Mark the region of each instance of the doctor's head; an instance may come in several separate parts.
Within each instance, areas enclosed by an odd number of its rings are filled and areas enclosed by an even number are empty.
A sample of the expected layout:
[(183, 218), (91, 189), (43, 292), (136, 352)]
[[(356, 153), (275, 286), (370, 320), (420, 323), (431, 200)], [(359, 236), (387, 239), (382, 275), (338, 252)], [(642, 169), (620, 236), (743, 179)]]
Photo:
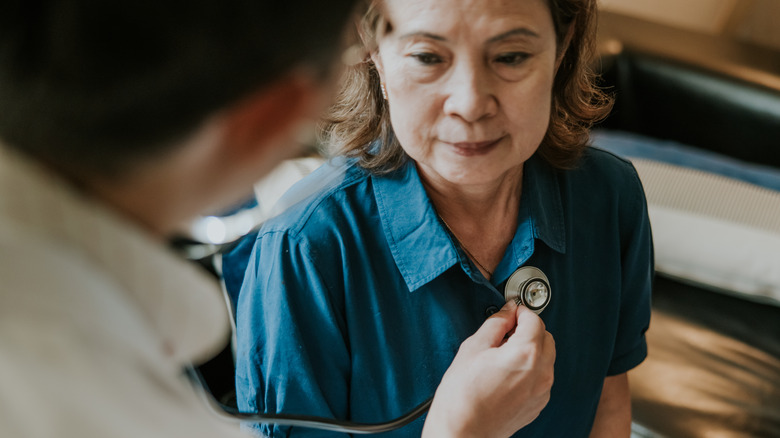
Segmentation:
[[(353, 1), (196, 0), (185, 2), (134, 0), (55, 0), (45, 1), (9, 0), (0, 5), (0, 141), (87, 187), (105, 191), (142, 170), (147, 180), (134, 186), (157, 184), (149, 180), (156, 171), (162, 176), (172, 172), (161, 169), (168, 160), (194, 167), (196, 159), (226, 168), (197, 171), (205, 179), (199, 183), (180, 178), (180, 185), (201, 185), (201, 200), (222, 198), (220, 184), (251, 186), (261, 173), (292, 152), (288, 144), (295, 137), (301, 119), (318, 115), (334, 59), (341, 51), (344, 24), (352, 12)], [(213, 143), (222, 143), (222, 155), (210, 156)], [(253, 165), (227, 172), (235, 163)], [(211, 183), (204, 181), (210, 172)]]
[[(609, 110), (609, 99), (595, 87), (589, 67), (595, 46), (596, 0), (380, 0), (369, 3), (357, 30), (366, 56), (349, 68), (339, 99), (325, 127), (329, 140), (345, 154), (360, 157), (364, 167), (377, 171), (393, 169), (410, 157), (422, 166), (454, 182), (479, 182), (521, 164), (537, 152), (554, 166), (565, 168), (575, 163), (587, 141), (589, 127)], [(381, 140), (381, 148), (365, 145), (375, 139)]]

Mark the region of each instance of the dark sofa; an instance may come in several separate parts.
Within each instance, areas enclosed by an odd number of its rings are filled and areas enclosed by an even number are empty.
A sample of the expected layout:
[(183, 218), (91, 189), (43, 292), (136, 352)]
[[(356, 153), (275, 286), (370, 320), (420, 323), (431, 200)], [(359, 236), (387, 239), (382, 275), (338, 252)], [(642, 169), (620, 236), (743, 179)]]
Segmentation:
[[(653, 292), (653, 316), (648, 336), (649, 358), (630, 374), (636, 437), (780, 437), (780, 307), (771, 303), (758, 302), (697, 283), (657, 274)], [(603, 83), (616, 97), (614, 112), (597, 128), (636, 134), (654, 139), (672, 141), (780, 170), (780, 52), (738, 43), (728, 39), (692, 33), (614, 14), (603, 13), (599, 40), (601, 57), (598, 67), (603, 76)]]

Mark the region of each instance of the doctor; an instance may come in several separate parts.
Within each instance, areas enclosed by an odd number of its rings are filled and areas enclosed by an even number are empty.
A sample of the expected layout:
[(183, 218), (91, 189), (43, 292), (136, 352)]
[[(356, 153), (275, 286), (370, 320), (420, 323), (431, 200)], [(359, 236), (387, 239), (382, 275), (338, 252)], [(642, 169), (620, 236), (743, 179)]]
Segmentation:
[[(226, 342), (228, 324), (217, 288), (210, 278), (167, 250), (166, 238), (196, 214), (214, 211), (240, 199), (252, 184), (279, 161), (295, 153), (295, 140), (306, 119), (314, 118), (327, 100), (331, 65), (352, 2), (191, 1), (184, 7), (169, 1), (5, 1), (0, 8), (0, 286), (0, 437), (228, 437), (240, 435), (239, 429), (211, 418), (181, 374), (184, 364), (205, 360)], [(488, 436), (504, 436), (535, 418), (548, 401), (555, 353), (549, 333), (529, 310), (508, 306), (491, 318), (463, 346), (440, 386), (427, 420), (431, 436), (465, 436), (476, 430)], [(515, 331), (504, 344), (504, 334)]]

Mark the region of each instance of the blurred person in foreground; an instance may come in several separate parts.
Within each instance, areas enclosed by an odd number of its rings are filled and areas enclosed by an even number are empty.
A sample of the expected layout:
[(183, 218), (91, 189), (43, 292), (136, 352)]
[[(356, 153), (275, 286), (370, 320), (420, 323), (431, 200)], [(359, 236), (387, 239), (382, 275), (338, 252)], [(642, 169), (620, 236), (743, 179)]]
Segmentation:
[[(337, 157), (292, 189), (305, 194), (307, 186), (318, 187), (315, 194), (265, 225), (258, 235), (238, 300), (238, 399), (241, 409), (265, 412), (311, 412), (369, 422), (396, 415), (421, 402), (436, 389), (464, 340), (505, 302), (504, 291), (509, 276), (526, 265), (540, 268), (549, 279), (553, 299), (539, 317), (521, 308), (526, 323), (508, 341), (530, 329), (547, 330), (553, 339), (538, 355), (556, 351), (551, 399), (536, 420), (492, 435), (488, 425), (507, 414), (486, 404), (480, 410), (484, 428), (472, 431), (476, 436), (627, 437), (630, 433), (631, 413), (627, 372), (646, 358), (645, 331), (649, 325), (652, 264), (652, 244), (645, 198), (635, 170), (629, 162), (588, 145), (590, 126), (609, 111), (611, 100), (595, 87), (590, 65), (594, 51), (597, 12), (595, 0), (368, 0), (358, 28), (367, 57), (349, 69), (324, 129)], [(419, 422), (386, 436), (412, 436), (436, 429), (435, 424)], [(499, 377), (483, 362), (478, 378), (468, 384), (472, 391)], [(264, 426), (260, 431), (271, 436), (312, 436), (303, 430)], [(520, 356), (506, 365), (522, 374), (529, 366)], [(517, 391), (505, 400), (522, 399), (526, 394)], [(442, 386), (436, 396), (450, 396)]]
[[(24, 1), (3, 1), (0, 12), (0, 304), (0, 437), (227, 437), (240, 435), (238, 428), (212, 417), (183, 376), (183, 366), (207, 359), (227, 342), (228, 320), (218, 288), (210, 277), (166, 248), (168, 238), (198, 214), (217, 211), (246, 197), (255, 181), (283, 158), (296, 154), (295, 139), (303, 124), (318, 115), (327, 102), (333, 58), (341, 51), (342, 29), (352, 8), (351, 2), (217, 1)], [(537, 380), (549, 373), (544, 366), (528, 370), (525, 377), (496, 366), (491, 372), (498, 381), (465, 390), (475, 371), (494, 363), (490, 355), (515, 354), (527, 345), (497, 347), (522, 317), (509, 307), (474, 336), (453, 368), (447, 397), (433, 401), (437, 414), (428, 419), (443, 426), (481, 421), (474, 403), (485, 401), (512, 413), (490, 427), (505, 428), (541, 411), (550, 388)], [(506, 406), (506, 394), (517, 390), (528, 398)], [(542, 336), (529, 335), (528, 344), (541, 344)]]

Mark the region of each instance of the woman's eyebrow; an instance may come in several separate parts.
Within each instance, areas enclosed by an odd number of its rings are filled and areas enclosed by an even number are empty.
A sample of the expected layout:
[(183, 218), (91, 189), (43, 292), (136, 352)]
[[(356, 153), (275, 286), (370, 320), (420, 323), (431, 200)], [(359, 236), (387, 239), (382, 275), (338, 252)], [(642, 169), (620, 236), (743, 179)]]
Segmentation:
[[(526, 27), (519, 27), (497, 35), (487, 40), (487, 43), (493, 43), (515, 36), (521, 36), (530, 37), (535, 39), (540, 38), (540, 35), (534, 31)], [(447, 39), (443, 36), (423, 31), (413, 31), (400, 36), (399, 39), (407, 39), (420, 37), (440, 41), (446, 41)]]
[(488, 39), (487, 43), (492, 43), (500, 41), (517, 35), (521, 36), (530, 37), (536, 39), (540, 38), (540, 35), (534, 31), (526, 27), (519, 27), (500, 34), (495, 36)]
[(446, 41), (446, 39), (442, 36), (423, 31), (415, 31), (417, 32), (412, 32), (401, 35), (398, 39), (406, 39), (420, 37), (431, 39), (439, 41)]

